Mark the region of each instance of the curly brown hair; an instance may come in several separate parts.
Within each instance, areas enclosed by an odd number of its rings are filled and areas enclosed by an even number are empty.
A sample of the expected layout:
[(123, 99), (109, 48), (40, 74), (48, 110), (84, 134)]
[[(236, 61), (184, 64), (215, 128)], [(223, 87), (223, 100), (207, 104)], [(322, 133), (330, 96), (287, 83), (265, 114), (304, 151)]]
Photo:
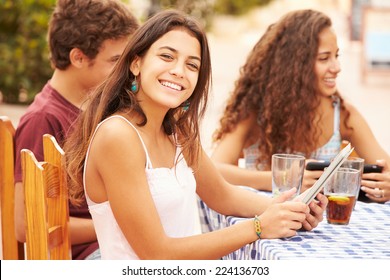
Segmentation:
[[(257, 117), (257, 121), (260, 143), (259, 148), (261, 157), (257, 161), (270, 165), (271, 155), (275, 153), (300, 151), (307, 156), (315, 150), (321, 132), (319, 128), (313, 124), (320, 101), (317, 79), (314, 69), (319, 45), (319, 35), (325, 28), (332, 27), (331, 19), (323, 13), (312, 10), (297, 10), (286, 14), (277, 22), (269, 26), (265, 33), (256, 44), (247, 59), (246, 63), (240, 70), (240, 76), (230, 97), (220, 122), (220, 128), (215, 131), (213, 139), (215, 143), (226, 134), (234, 130), (238, 123), (244, 120), (254, 113)], [(342, 110), (346, 110), (343, 99), (337, 91), (334, 96), (340, 99)]]
[(123, 38), (130, 35), (137, 29), (139, 25), (138, 21), (124, 4), (117, 0), (58, 0), (49, 22), (48, 39), (50, 50), (50, 59), (53, 66), (64, 71), (70, 65), (69, 54), (73, 48), (79, 48), (89, 59), (94, 59), (99, 52), (103, 42), (109, 39), (115, 40)]

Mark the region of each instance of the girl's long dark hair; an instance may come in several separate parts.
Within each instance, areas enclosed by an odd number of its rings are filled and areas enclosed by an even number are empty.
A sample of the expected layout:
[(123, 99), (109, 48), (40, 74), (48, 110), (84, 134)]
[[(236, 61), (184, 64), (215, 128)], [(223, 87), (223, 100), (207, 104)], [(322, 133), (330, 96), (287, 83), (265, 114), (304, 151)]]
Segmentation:
[(109, 76), (95, 91), (91, 96), (86, 109), (78, 119), (64, 146), (70, 198), (74, 204), (78, 204), (84, 195), (83, 182), (83, 168), (88, 147), (92, 136), (98, 124), (106, 118), (118, 112), (137, 112), (143, 121), (136, 125), (142, 126), (146, 124), (148, 120), (135, 95), (130, 89), (134, 76), (130, 70), (130, 66), (136, 57), (143, 57), (153, 43), (169, 31), (176, 29), (181, 29), (196, 37), (201, 47), (201, 64), (197, 84), (192, 95), (189, 99), (190, 103), (189, 109), (184, 111), (182, 107), (170, 109), (167, 113), (163, 122), (164, 129), (167, 135), (176, 134), (178, 143), (181, 147), (189, 165), (196, 164), (200, 146), (199, 123), (205, 112), (206, 108), (208, 93), (211, 81), (211, 66), (209, 49), (207, 39), (203, 30), (195, 19), (178, 11), (172, 10), (165, 10), (155, 15), (136, 31), (128, 43), (120, 59)]

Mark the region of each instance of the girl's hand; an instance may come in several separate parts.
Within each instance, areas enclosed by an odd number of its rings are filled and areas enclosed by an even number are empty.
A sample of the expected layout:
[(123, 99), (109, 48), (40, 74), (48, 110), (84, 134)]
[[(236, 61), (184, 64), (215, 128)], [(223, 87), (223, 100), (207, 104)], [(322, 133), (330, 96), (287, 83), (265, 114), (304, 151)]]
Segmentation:
[[(305, 192), (308, 189), (314, 185), (314, 184), (323, 173), (325, 171), (321, 170), (309, 170), (305, 169), (304, 172), (303, 180), (302, 182), (301, 193)], [(308, 162), (317, 162), (317, 160), (314, 160), (310, 159), (306, 161), (306, 166)]]
[[(306, 217), (305, 221), (302, 222), (303, 229), (304, 229), (309, 231), (318, 226), (317, 225), (323, 220), (323, 215), (328, 203), (328, 200), (324, 194), (320, 193), (316, 195), (316, 197), (309, 205), (310, 211)], [(306, 190), (293, 200), (299, 201), (303, 201), (302, 200), (306, 195)]]
[(323, 219), (323, 215), (328, 203), (328, 200), (325, 195), (324, 195), (320, 193), (316, 195), (316, 200), (314, 200), (309, 204), (310, 212), (306, 217), (305, 221), (303, 221), (302, 225), (304, 229), (309, 231), (315, 228)]
[(306, 191), (307, 189), (311, 188), (318, 179), (323, 173), (323, 171), (318, 171), (304, 170), (304, 174), (302, 183), (301, 192), (302, 193)]
[(386, 202), (390, 200), (390, 171), (388, 166), (385, 160), (377, 160), (377, 164), (384, 167), (382, 173), (367, 173), (363, 174), (362, 179), (361, 186), (362, 184), (361, 190), (365, 192), (367, 197), (373, 201), (377, 202), (382, 203)]
[(272, 203), (260, 217), (261, 224), (262, 230), (262, 238), (279, 238), (288, 237), (296, 235), (296, 231), (302, 227), (302, 224), (305, 220), (310, 210), (308, 206), (300, 201), (288, 201), (296, 193), (296, 188), (295, 188), (283, 193), (276, 198), (274, 198)]

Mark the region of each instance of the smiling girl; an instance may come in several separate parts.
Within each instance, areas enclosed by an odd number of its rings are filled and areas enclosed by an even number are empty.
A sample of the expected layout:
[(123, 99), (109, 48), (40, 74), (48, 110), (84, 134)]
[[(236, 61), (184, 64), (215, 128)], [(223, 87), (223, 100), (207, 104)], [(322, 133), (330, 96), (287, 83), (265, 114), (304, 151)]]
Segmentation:
[[(271, 175), (270, 166), (272, 153), (302, 153), (307, 159), (332, 160), (340, 150), (342, 140), (348, 140), (366, 163), (376, 163), (376, 160), (383, 159), (380, 164), (385, 166), (383, 174), (365, 174), (362, 182), (363, 188), (369, 198), (380, 203), (390, 199), (390, 175), (386, 161), (390, 163), (390, 157), (378, 143), (364, 118), (352, 105), (344, 101), (337, 89), (337, 77), (341, 69), (338, 58), (339, 50), (335, 33), (330, 18), (321, 12), (310, 10), (298, 10), (287, 13), (279, 20), (270, 26), (254, 47), (241, 71), (240, 77), (236, 82), (234, 91), (230, 97), (214, 137), (216, 143), (212, 158), (226, 179), (232, 183), (264, 190), (271, 190)], [(324, 171), (305, 171), (302, 190), (311, 187)], [(245, 157), (245, 168), (238, 168), (238, 160)]]
[[(225, 181), (201, 147), (198, 123), (205, 110), (211, 75), (210, 55), (206, 35), (195, 20), (179, 12), (167, 10), (157, 14), (149, 20), (135, 33), (110, 76), (95, 92), (65, 146), (71, 201), (76, 204), (85, 194), (94, 223), (103, 259), (217, 259), (260, 238), (277, 238), (295, 235), (299, 228), (312, 230), (321, 220), (328, 200), (322, 195), (317, 196), (319, 202), (308, 205), (298, 201), (287, 201), (295, 192), (290, 192), (274, 200), (231, 185)], [(250, 217), (242, 223), (215, 232), (200, 234), (195, 225), (199, 218), (196, 213), (196, 195), (200, 196), (211, 208), (223, 214)]]

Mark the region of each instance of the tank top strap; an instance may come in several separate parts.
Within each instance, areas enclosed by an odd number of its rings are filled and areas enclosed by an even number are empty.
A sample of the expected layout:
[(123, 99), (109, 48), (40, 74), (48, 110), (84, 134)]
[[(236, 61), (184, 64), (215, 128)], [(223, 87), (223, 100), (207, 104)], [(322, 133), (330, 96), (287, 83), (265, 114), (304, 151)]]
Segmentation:
[[(91, 144), (94, 138), (96, 133), (101, 125), (110, 119), (115, 118), (119, 118), (127, 122), (136, 132), (140, 140), (145, 152), (146, 156), (146, 167), (144, 168), (150, 169), (152, 168), (152, 164), (145, 144), (139, 132), (135, 126), (129, 121), (124, 117), (120, 115), (114, 115), (105, 119), (98, 124), (92, 136), (87, 150), (85, 162), (84, 166), (84, 170), (86, 166), (90, 150)], [(85, 173), (85, 171), (83, 175), (83, 178), (84, 177)], [(85, 183), (84, 178), (83, 179), (85, 185)]]
[(334, 115), (334, 133), (339, 132), (340, 130), (340, 100), (336, 95), (333, 99)]
[(139, 137), (140, 140), (144, 149), (146, 156), (146, 168), (150, 169), (152, 168), (152, 164), (149, 156), (148, 153), (146, 146), (139, 132), (135, 126), (128, 120), (124, 117), (120, 115), (114, 115), (108, 118), (118, 117), (122, 119), (128, 123), (129, 125), (133, 127), (133, 128), (136, 132)]
[(152, 167), (151, 160), (150, 160), (146, 146), (139, 132), (133, 124), (124, 117), (120, 115), (114, 115), (105, 119), (98, 124), (91, 138), (86, 154), (83, 171), (83, 183), (85, 196), (87, 201), (89, 205), (94, 205), (95, 203), (91, 200), (90, 199), (85, 189), (86, 184), (85, 183), (86, 169), (88, 161), (91, 144), (94, 138), (96, 133), (102, 124), (109, 120), (109, 119), (116, 118), (120, 118), (125, 121), (131, 126), (132, 126), (138, 135), (139, 137), (145, 152), (146, 156), (146, 164), (145, 169), (151, 169)]

